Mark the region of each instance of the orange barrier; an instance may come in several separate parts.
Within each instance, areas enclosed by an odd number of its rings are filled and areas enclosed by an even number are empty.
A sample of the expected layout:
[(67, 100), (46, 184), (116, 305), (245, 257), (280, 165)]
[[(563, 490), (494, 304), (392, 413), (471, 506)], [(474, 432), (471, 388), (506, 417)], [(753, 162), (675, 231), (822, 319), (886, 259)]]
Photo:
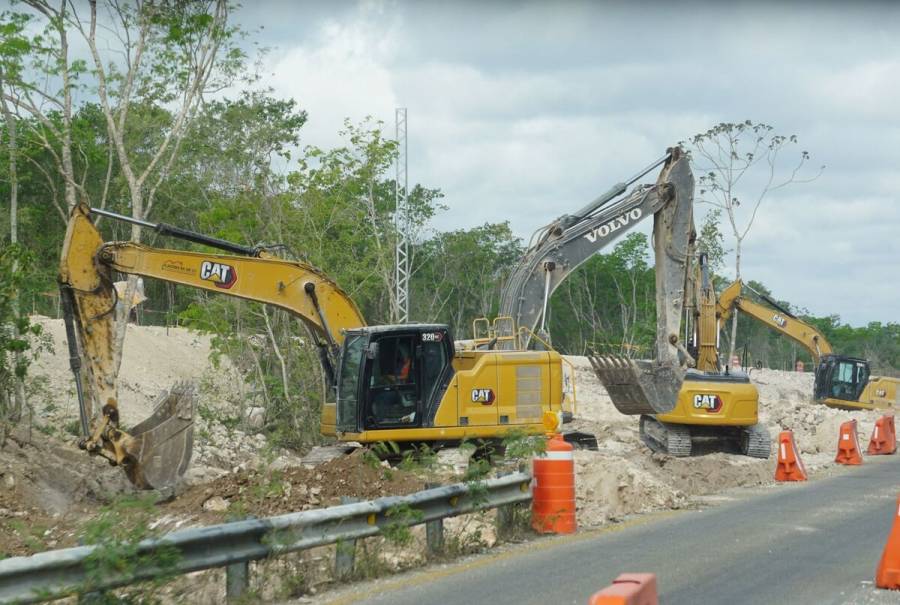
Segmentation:
[(870, 455), (888, 455), (896, 453), (896, 435), (893, 415), (884, 415), (876, 421), (876, 423), (866, 453)]
[(778, 455), (775, 476), (775, 481), (804, 481), (808, 479), (807, 474), (798, 450), (795, 443), (792, 431), (783, 431), (779, 434), (778, 441)]
[(878, 588), (891, 589), (893, 590), (900, 589), (900, 497), (898, 497), (894, 515), (893, 525), (877, 568), (875, 579), (875, 583)]
[(841, 423), (837, 454), (834, 462), (846, 465), (859, 465), (863, 463), (857, 432), (857, 424), (856, 419)]
[(576, 532), (575, 484), (573, 446), (565, 441), (560, 434), (555, 434), (548, 440), (546, 452), (533, 460), (533, 470), (534, 484), (532, 502), (532, 528), (539, 533), (550, 533), (567, 534)]
[(589, 605), (658, 605), (656, 578), (655, 574), (649, 573), (623, 573), (616, 578), (611, 585), (596, 593), (589, 599)]

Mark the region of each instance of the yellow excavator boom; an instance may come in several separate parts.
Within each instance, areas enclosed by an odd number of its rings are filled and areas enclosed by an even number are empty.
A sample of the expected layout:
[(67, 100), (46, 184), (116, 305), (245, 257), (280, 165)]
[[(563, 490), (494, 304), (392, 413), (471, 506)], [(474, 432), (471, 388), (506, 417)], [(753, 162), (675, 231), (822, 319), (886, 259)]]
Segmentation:
[(821, 357), (833, 353), (832, 347), (822, 333), (812, 326), (798, 319), (789, 313), (760, 304), (743, 296), (742, 292), (744, 285), (740, 279), (731, 284), (720, 294), (717, 306), (717, 313), (723, 322), (731, 317), (733, 310), (737, 309), (762, 323), (783, 334), (805, 348), (817, 364)]
[(722, 321), (729, 319), (734, 309), (738, 310), (788, 337), (805, 348), (815, 361), (814, 398), (819, 402), (838, 409), (888, 409), (900, 406), (900, 378), (871, 376), (869, 362), (865, 359), (836, 354), (828, 340), (819, 330), (782, 309), (769, 307), (742, 296), (743, 284), (739, 279), (727, 287), (718, 298), (717, 313)]
[[(245, 248), (168, 226), (144, 224), (162, 231), (171, 230), (198, 242), (244, 252), (253, 256), (238, 256), (153, 248), (130, 242), (105, 242), (90, 217), (92, 210), (84, 205), (72, 209), (61, 257), (59, 278), (72, 366), (79, 398), (83, 438), (79, 446), (124, 467), (133, 483), (143, 488), (167, 485), (184, 472), (189, 461), (192, 438), (192, 410), (190, 389), (178, 386), (159, 402), (152, 416), (127, 433), (120, 424), (114, 362), (115, 338), (114, 322), (117, 300), (112, 271), (158, 279), (281, 307), (304, 322), (318, 344), (323, 366), (332, 377), (344, 331), (366, 325), (361, 313), (351, 299), (321, 271), (305, 263), (280, 259), (260, 250)], [(113, 215), (124, 220), (135, 220)]]

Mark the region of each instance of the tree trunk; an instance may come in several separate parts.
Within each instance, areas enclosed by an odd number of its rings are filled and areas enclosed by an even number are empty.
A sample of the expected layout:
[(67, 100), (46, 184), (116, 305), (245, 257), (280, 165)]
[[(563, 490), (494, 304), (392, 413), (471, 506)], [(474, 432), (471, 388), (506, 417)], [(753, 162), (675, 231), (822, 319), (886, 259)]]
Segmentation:
[[(729, 355), (725, 365), (730, 366), (732, 365), (731, 361), (734, 357), (736, 344), (736, 336), (738, 320), (739, 310), (735, 308), (733, 311), (729, 351)], [(741, 238), (736, 238), (735, 254), (736, 280), (740, 280), (741, 278), (740, 268), (741, 256)]]
[[(4, 97), (0, 95), (3, 115), (6, 122), (9, 154), (10, 213), (10, 242), (14, 247), (18, 242), (17, 208), (18, 198), (17, 159), (17, 124)], [(17, 421), (26, 405), (26, 398), (23, 379), (14, 376), (14, 404), (9, 416), (12, 421)], [(19, 331), (18, 322), (20, 315), (19, 293), (17, 288), (12, 292), (13, 328), (14, 337), (18, 339), (21, 335)], [(17, 351), (13, 353), (14, 366), (18, 366), (21, 360), (22, 353)], [(13, 275), (17, 274), (19, 269), (18, 261), (14, 261), (12, 268)], [(3, 73), (0, 71), (0, 87), (3, 83)]]

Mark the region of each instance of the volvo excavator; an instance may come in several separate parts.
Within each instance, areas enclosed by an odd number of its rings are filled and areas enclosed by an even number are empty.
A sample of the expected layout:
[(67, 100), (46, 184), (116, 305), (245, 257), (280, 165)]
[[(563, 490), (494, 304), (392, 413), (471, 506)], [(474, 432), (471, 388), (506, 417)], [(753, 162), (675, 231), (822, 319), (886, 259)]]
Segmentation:
[[(79, 447), (124, 468), (129, 479), (140, 488), (170, 487), (188, 468), (193, 440), (193, 404), (189, 388), (175, 388), (159, 404), (150, 417), (128, 430), (119, 415), (119, 401), (113, 357), (117, 293), (113, 285), (116, 275), (142, 276), (266, 304), (285, 310), (304, 323), (317, 347), (327, 388), (322, 408), (321, 432), (344, 442), (372, 443), (383, 441), (448, 444), (467, 438), (499, 438), (513, 428), (535, 433), (558, 429), (562, 419), (572, 415), (564, 400), (561, 356), (554, 351), (515, 351), (490, 349), (457, 352), (449, 327), (440, 323), (367, 326), (358, 307), (346, 293), (322, 271), (306, 263), (280, 258), (265, 248), (245, 246), (165, 224), (156, 224), (79, 204), (70, 215), (61, 256), (59, 280), (70, 358), (78, 398), (82, 432)], [(624, 359), (599, 359), (621, 388), (611, 387), (612, 398), (635, 414), (666, 412), (674, 400), (665, 394), (679, 388), (680, 372), (664, 363), (636, 364)], [(92, 220), (92, 214), (125, 221), (156, 232), (226, 252), (227, 254), (156, 248), (132, 242), (105, 242)], [(682, 204), (685, 191), (673, 187), (666, 198)]]
[[(656, 391), (657, 401), (665, 400), (675, 413), (667, 416), (644, 412), (641, 419), (641, 438), (653, 449), (681, 457), (692, 454), (694, 440), (730, 440), (746, 455), (767, 458), (770, 450), (769, 434), (757, 421), (758, 395), (746, 374), (720, 369), (715, 349), (716, 335), (715, 298), (705, 276), (705, 287), (700, 285), (700, 272), (694, 273), (693, 175), (681, 148), (673, 147), (664, 156), (628, 180), (613, 186), (610, 190), (575, 213), (565, 215), (538, 230), (501, 293), (500, 316), (495, 322), (495, 330), (477, 343), (493, 338), (512, 348), (528, 348), (532, 341), (551, 342), (546, 325), (548, 304), (553, 291), (579, 266), (647, 217), (654, 216), (653, 241), (655, 260), (657, 315), (657, 362), (668, 368), (682, 368), (688, 370), (669, 382), (670, 388)], [(590, 362), (620, 413), (638, 414), (630, 402), (638, 398), (626, 396), (635, 380), (601, 358), (591, 354)], [(696, 303), (697, 313), (688, 312), (685, 327), (692, 326), (687, 341), (706, 343), (695, 360), (679, 336), (687, 301), (701, 295), (706, 296), (705, 304)], [(654, 185), (640, 184), (627, 190), (660, 164), (663, 168)], [(518, 326), (518, 338), (503, 337), (501, 327), (507, 325)], [(631, 361), (641, 368), (653, 362)]]
[(865, 359), (835, 354), (830, 343), (818, 329), (796, 317), (789, 311), (767, 296), (757, 293), (770, 307), (743, 296), (744, 285), (739, 279), (727, 287), (718, 298), (717, 313), (721, 323), (730, 318), (735, 309), (786, 336), (803, 347), (809, 352), (815, 363), (814, 400), (833, 408), (850, 410), (867, 409), (888, 409), (900, 406), (900, 379), (896, 378), (871, 375), (869, 362)]

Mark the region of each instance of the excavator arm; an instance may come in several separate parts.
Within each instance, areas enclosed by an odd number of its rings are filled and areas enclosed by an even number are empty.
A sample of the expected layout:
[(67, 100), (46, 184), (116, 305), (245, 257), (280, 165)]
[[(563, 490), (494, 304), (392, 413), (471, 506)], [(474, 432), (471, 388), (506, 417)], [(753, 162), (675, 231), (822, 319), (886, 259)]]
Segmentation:
[(717, 372), (721, 370), (718, 358), (718, 333), (716, 295), (709, 273), (707, 253), (702, 251), (696, 254), (697, 261), (690, 270), (687, 287), (685, 316), (686, 320), (685, 333), (690, 335), (688, 348), (693, 357), (693, 366), (701, 372)]
[(717, 314), (722, 322), (730, 318), (734, 309), (745, 313), (752, 318), (783, 334), (805, 348), (817, 364), (821, 357), (832, 354), (832, 347), (824, 335), (815, 328), (797, 318), (785, 309), (781, 308), (773, 301), (769, 300), (771, 307), (760, 304), (743, 296), (742, 291), (744, 286), (741, 280), (737, 280), (728, 286), (720, 295), (717, 302)]
[[(354, 302), (321, 271), (305, 263), (281, 259), (261, 250), (241, 246), (162, 224), (156, 225), (79, 205), (72, 210), (62, 251), (59, 278), (72, 369), (75, 376), (83, 435), (80, 447), (123, 467), (134, 484), (143, 488), (169, 486), (187, 468), (192, 440), (192, 409), (188, 390), (180, 386), (160, 402), (152, 416), (127, 433), (120, 424), (114, 358), (116, 291), (113, 285), (113, 272), (149, 277), (280, 307), (298, 318), (307, 326), (318, 346), (327, 381), (334, 383), (337, 358), (345, 330), (366, 325)], [(160, 249), (129, 242), (105, 242), (90, 218), (91, 213), (101, 213), (113, 218), (141, 224), (169, 235), (247, 255), (241, 256)]]
[[(527, 327), (546, 340), (546, 316), (550, 296), (569, 274), (620, 235), (648, 217), (654, 217), (653, 235), (656, 265), (657, 317), (657, 352), (655, 362), (646, 362), (605, 356), (590, 358), (594, 368), (619, 411), (628, 414), (658, 413), (672, 410), (683, 378), (679, 354), (684, 348), (678, 338), (684, 304), (686, 275), (691, 242), (694, 238), (692, 207), (694, 181), (688, 159), (679, 147), (668, 149), (668, 154), (627, 181), (620, 183), (573, 215), (565, 215), (535, 233), (532, 243), (511, 275), (501, 296), (500, 314), (512, 317), (516, 325)], [(627, 188), (659, 165), (663, 166), (655, 185), (639, 185), (626, 195)], [(527, 348), (529, 330), (525, 330), (522, 346)]]
[[(690, 182), (686, 183), (683, 169), (688, 166), (679, 149), (670, 149), (668, 154), (626, 181), (618, 184), (574, 214), (562, 216), (532, 235), (532, 242), (512, 272), (501, 294), (500, 315), (512, 317), (516, 325), (526, 327), (546, 339), (546, 312), (550, 297), (556, 289), (572, 272), (622, 234), (647, 218), (651, 217), (678, 198), (687, 186), (691, 188), (688, 198), (692, 195), (692, 178), (688, 169), (687, 176)], [(627, 188), (659, 165), (665, 165), (656, 185), (640, 185), (626, 195)]]

